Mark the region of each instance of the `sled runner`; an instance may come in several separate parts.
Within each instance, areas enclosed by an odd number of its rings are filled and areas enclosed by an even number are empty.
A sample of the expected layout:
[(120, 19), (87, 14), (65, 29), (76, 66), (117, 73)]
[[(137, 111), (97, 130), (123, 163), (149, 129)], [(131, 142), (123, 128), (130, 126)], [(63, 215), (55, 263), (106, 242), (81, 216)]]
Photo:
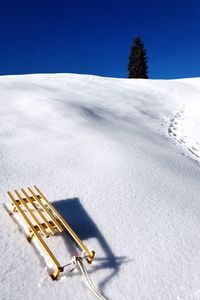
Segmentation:
[(40, 244), (53, 262), (55, 266), (55, 270), (50, 274), (53, 280), (57, 279), (59, 275), (63, 270), (63, 268), (43, 238), (47, 238), (52, 235), (66, 231), (73, 239), (79, 247), (86, 254), (86, 258), (87, 262), (91, 264), (93, 260), (95, 253), (94, 251), (89, 251), (85, 245), (80, 239), (67, 222), (58, 212), (54, 207), (47, 199), (44, 195), (35, 185), (34, 188), (21, 189), (20, 192), (16, 190), (12, 194), (9, 190), (7, 193), (11, 201), (12, 207), (12, 213), (18, 212), (21, 216), (25, 222), (28, 227), (29, 234), (28, 238), (29, 242), (34, 236)]

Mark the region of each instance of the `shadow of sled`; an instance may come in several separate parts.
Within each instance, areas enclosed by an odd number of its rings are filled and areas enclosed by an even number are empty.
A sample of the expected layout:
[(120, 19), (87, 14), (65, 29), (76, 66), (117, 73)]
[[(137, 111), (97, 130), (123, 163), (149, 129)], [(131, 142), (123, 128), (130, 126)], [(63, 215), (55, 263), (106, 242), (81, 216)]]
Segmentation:
[(105, 255), (103, 258), (95, 257), (95, 261), (99, 263), (92, 269), (95, 271), (100, 269), (107, 268), (111, 269), (112, 271), (104, 280), (100, 282), (99, 287), (103, 292), (105, 284), (115, 276), (119, 272), (120, 264), (128, 262), (125, 256), (120, 257), (116, 257), (112, 251), (109, 245), (96, 225), (87, 213), (80, 202), (79, 198), (72, 198), (74, 199), (69, 199), (56, 201), (52, 203), (57, 210), (66, 220), (75, 232), (77, 233), (81, 240), (85, 240), (89, 238), (94, 238), (98, 239), (99, 243), (104, 251)]

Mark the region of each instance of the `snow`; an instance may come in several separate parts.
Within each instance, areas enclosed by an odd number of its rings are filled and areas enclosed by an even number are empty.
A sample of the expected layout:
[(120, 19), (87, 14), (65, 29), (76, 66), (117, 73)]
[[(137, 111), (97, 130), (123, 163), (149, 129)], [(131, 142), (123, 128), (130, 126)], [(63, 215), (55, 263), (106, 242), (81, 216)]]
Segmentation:
[[(89, 248), (96, 250), (96, 257), (92, 266), (86, 266), (93, 281), (107, 299), (164, 299), (200, 299), (200, 243), (199, 239), (200, 223), (200, 172), (199, 168), (200, 146), (200, 78), (176, 80), (138, 80), (107, 78), (87, 75), (67, 74), (36, 74), (38, 75), (0, 76), (0, 155), (1, 180), (0, 185), (1, 200), (0, 213), (0, 260), (1, 266), (0, 289), (0, 299), (94, 299), (78, 269), (71, 274), (67, 268), (58, 281), (53, 282), (48, 274), (51, 266), (41, 249), (28, 243), (21, 228), (9, 215), (3, 205), (9, 203), (6, 191), (37, 184), (45, 194), (68, 221)], [(49, 242), (63, 264), (68, 263), (71, 257), (77, 253), (77, 249), (70, 239), (60, 236), (50, 238)]]

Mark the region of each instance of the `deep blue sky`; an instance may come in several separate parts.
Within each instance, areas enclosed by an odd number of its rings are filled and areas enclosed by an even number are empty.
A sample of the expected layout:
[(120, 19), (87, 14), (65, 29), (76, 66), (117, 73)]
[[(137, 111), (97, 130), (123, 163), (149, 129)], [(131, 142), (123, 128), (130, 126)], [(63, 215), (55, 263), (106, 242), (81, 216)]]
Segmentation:
[(127, 66), (130, 49), (133, 39), (136, 35), (140, 35), (146, 48), (149, 61), (148, 65), (150, 78), (175, 78), (200, 76), (200, 0), (169, 0), (163, 1), (153, 0), (149, 1), (145, 0), (92, 0), (0, 0), (0, 74), (46, 73), (55, 72), (85, 73), (116, 77), (127, 77)]

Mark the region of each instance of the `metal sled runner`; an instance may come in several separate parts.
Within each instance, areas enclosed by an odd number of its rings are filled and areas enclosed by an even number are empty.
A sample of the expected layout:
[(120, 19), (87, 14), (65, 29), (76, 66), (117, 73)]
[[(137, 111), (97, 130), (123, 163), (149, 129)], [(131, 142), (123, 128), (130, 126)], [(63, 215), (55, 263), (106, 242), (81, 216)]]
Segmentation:
[(48, 246), (43, 237), (47, 238), (51, 235), (55, 235), (57, 233), (64, 232), (65, 229), (68, 234), (72, 237), (78, 246), (83, 250), (86, 255), (86, 260), (91, 264), (93, 260), (95, 253), (94, 251), (89, 251), (85, 245), (62, 216), (58, 212), (54, 207), (47, 199), (41, 191), (35, 185), (33, 189), (29, 187), (26, 190), (22, 188), (19, 193), (19, 191), (15, 190), (13, 195), (9, 190), (7, 193), (11, 201), (12, 207), (12, 214), (18, 211), (27, 225), (28, 226), (29, 234), (28, 240), (30, 241), (34, 236), (43, 248), (55, 265), (55, 269), (50, 275), (54, 280), (58, 278), (59, 274), (63, 271), (63, 267), (62, 267), (57, 259)]

